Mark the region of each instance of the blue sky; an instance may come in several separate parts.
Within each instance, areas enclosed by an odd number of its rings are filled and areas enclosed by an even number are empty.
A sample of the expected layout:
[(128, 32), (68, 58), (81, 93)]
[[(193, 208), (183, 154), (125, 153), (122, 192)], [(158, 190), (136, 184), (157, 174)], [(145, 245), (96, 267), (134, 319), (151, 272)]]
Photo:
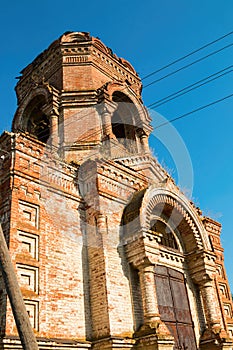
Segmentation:
[[(76, 1), (47, 1), (43, 0), (35, 2), (24, 0), (4, 2), (1, 4), (0, 25), (1, 30), (0, 101), (0, 131), (10, 130), (12, 118), (16, 109), (16, 99), (14, 89), (19, 72), (53, 41), (66, 31), (89, 31), (93, 36), (97, 36), (119, 56), (129, 60), (142, 77), (166, 64), (219, 37), (232, 30), (233, 1), (229, 0), (222, 2), (214, 0), (177, 0), (121, 1), (114, 2), (106, 1), (99, 2), (90, 0), (86, 2)], [(233, 186), (232, 178), (233, 164), (232, 160), (233, 148), (232, 136), (233, 126), (233, 98), (230, 99), (182, 119), (173, 124), (185, 144), (191, 159), (194, 174), (192, 198), (196, 204), (202, 208), (205, 215), (209, 215), (223, 224), (222, 243), (225, 250), (225, 261), (230, 282), (233, 290), (233, 274), (231, 268), (233, 240), (232, 227), (233, 208), (232, 204)], [(233, 46), (158, 83), (144, 88), (143, 99), (147, 105), (232, 64)], [(233, 93), (232, 72), (205, 86), (157, 108), (156, 111), (165, 118), (169, 120), (218, 99)], [(163, 133), (172, 140), (173, 134), (167, 125), (154, 131), (151, 141), (151, 146), (160, 160), (178, 180), (182, 188), (186, 188), (187, 184), (180, 181), (173, 157), (156, 137), (161, 139)], [(198, 58), (233, 42), (233, 34), (224, 40), (200, 52), (186, 60), (148, 79), (143, 80), (144, 85)], [(153, 123), (156, 124), (159, 119), (155, 112)], [(177, 150), (175, 142), (173, 152)]]

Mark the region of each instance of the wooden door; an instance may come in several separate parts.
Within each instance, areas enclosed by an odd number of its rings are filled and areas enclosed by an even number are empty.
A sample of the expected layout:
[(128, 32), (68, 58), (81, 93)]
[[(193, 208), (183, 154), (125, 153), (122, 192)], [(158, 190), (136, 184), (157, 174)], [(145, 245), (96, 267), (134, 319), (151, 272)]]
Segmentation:
[(174, 350), (195, 350), (197, 349), (193, 327), (193, 325), (186, 288), (184, 277), (182, 273), (170, 268), (158, 265), (155, 270), (155, 280), (157, 295), (159, 310), (161, 316), (161, 320), (164, 321), (171, 333), (175, 339), (175, 343)]

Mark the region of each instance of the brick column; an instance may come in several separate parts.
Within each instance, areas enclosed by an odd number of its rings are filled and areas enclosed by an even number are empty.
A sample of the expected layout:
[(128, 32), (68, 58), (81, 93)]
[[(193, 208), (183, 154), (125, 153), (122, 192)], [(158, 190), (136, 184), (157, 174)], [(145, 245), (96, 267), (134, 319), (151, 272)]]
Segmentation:
[(141, 289), (143, 306), (144, 318), (144, 323), (147, 324), (160, 320), (160, 315), (159, 315), (157, 298), (156, 291), (155, 283), (154, 270), (154, 266), (155, 265), (152, 264), (148, 265), (142, 265), (138, 267), (139, 271), (140, 285)]
[(150, 153), (149, 145), (148, 140), (148, 136), (146, 134), (142, 134), (140, 138), (140, 139), (142, 146), (144, 152), (146, 153)]
[(59, 143), (58, 120), (58, 116), (56, 114), (52, 114), (50, 118), (51, 122), (51, 142), (53, 146), (58, 147)]
[(217, 296), (215, 288), (213, 285), (213, 280), (209, 279), (199, 284), (200, 291), (202, 296), (204, 309), (207, 323), (210, 329), (211, 328), (212, 329), (221, 326), (220, 321), (221, 323), (221, 314), (220, 310)]
[(59, 113), (57, 107), (56, 109), (53, 105), (47, 104), (49, 105), (43, 106), (42, 111), (49, 117), (50, 125), (50, 141), (52, 146), (58, 147), (59, 145), (59, 136), (58, 123)]
[(207, 325), (207, 330), (209, 331), (213, 330), (214, 332), (219, 331), (223, 328), (223, 321), (221, 312), (219, 299), (217, 293), (216, 284), (215, 286), (214, 280), (216, 273), (216, 266), (215, 264), (216, 256), (213, 252), (207, 251), (200, 251), (196, 250), (196, 251), (187, 256), (187, 261), (189, 266), (189, 270), (192, 278), (194, 282), (199, 288), (203, 302), (203, 306)]
[(158, 307), (158, 303), (155, 280), (155, 267), (158, 261), (159, 255), (158, 237), (146, 230), (147, 231), (142, 230), (140, 236), (137, 232), (137, 237), (125, 246), (126, 255), (128, 260), (139, 272), (139, 280), (142, 299), (143, 314), (144, 324), (136, 331), (134, 335), (137, 340), (137, 350), (148, 350), (155, 349), (159, 350), (172, 349), (174, 348), (174, 339), (164, 322), (161, 321)]
[(148, 136), (142, 128), (138, 128), (136, 131), (137, 135), (140, 140), (141, 147), (143, 152), (146, 153), (150, 153), (149, 145), (148, 140)]
[(106, 216), (104, 214), (98, 213), (100, 214), (96, 215), (96, 220), (98, 232), (102, 235), (101, 236), (107, 232), (106, 220)]
[(102, 119), (102, 123), (103, 139), (109, 139), (113, 137), (112, 126), (112, 116), (116, 108), (117, 107), (115, 103), (111, 102), (106, 100), (99, 105), (99, 111)]
[(106, 216), (100, 213), (94, 214), (90, 207), (89, 212), (88, 239), (87, 243), (89, 267), (89, 277), (90, 299), (91, 314), (92, 336), (95, 339), (105, 338), (110, 336), (110, 327), (108, 303), (106, 272), (106, 259), (103, 244), (107, 233)]

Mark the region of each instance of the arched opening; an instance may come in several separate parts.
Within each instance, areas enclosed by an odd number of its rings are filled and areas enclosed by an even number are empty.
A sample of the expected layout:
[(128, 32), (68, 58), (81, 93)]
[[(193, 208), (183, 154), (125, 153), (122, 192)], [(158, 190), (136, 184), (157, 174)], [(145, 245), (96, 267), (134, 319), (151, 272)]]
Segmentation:
[[(156, 203), (150, 213), (150, 230), (160, 236), (160, 243), (161, 259), (155, 267), (154, 274), (157, 300), (158, 304), (158, 309), (161, 319), (166, 325), (173, 336), (175, 340), (174, 350), (182, 349), (193, 350), (197, 349), (196, 338), (194, 330), (194, 325), (193, 302), (200, 303), (199, 296), (190, 278), (189, 271), (185, 270), (183, 263), (185, 260), (185, 254), (193, 243), (194, 235), (187, 221), (181, 206), (175, 206), (170, 199), (167, 204), (165, 197), (165, 201)], [(192, 293), (188, 293), (188, 289), (192, 289)], [(182, 263), (179, 262), (179, 258), (181, 259)], [(195, 299), (192, 298), (195, 294)]]
[(150, 214), (150, 228), (152, 228), (154, 221), (157, 225), (155, 223), (155, 232), (161, 233), (161, 245), (169, 247), (173, 249), (177, 249), (177, 244), (180, 251), (186, 253), (195, 249), (196, 249), (196, 242), (191, 225), (187, 220), (187, 218), (182, 212), (177, 209), (180, 207), (174, 207), (172, 203), (161, 202), (156, 204)]
[(159, 233), (161, 237), (161, 245), (177, 250), (179, 250), (179, 249), (174, 233), (171, 229), (165, 222), (158, 220), (152, 220), (151, 225), (151, 229), (149, 229), (153, 232)]
[(121, 117), (120, 114), (119, 114), (115, 112), (113, 115), (112, 120), (112, 131), (114, 135), (115, 135), (118, 140), (123, 140), (121, 141), (125, 142), (126, 136), (125, 130), (125, 126)]
[(33, 112), (31, 117), (28, 122), (28, 132), (34, 136), (40, 141), (46, 143), (50, 135), (50, 132), (49, 127), (50, 129), (50, 124), (47, 116), (39, 111), (40, 110), (35, 109)]
[(112, 131), (119, 143), (125, 147), (129, 152), (133, 153), (137, 153), (136, 129), (135, 122), (135, 118), (137, 111), (135, 106), (128, 96), (121, 92), (117, 91), (113, 93), (112, 100), (117, 103), (117, 108), (113, 114), (112, 119)]
[(48, 140), (50, 135), (50, 122), (48, 117), (43, 111), (43, 106), (46, 104), (45, 97), (42, 95), (35, 97), (28, 105), (25, 110), (23, 115), (24, 123), (24, 127), (25, 131), (27, 131), (32, 135), (45, 144)]

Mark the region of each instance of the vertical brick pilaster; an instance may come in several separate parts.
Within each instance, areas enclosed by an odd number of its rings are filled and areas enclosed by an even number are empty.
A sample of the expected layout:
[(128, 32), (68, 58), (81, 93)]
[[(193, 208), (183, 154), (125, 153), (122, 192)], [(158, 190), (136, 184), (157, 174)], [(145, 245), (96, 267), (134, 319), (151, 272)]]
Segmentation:
[(208, 325), (210, 329), (212, 328), (221, 327), (220, 320), (221, 320), (221, 316), (220, 309), (218, 303), (216, 292), (213, 284), (213, 280), (206, 280), (208, 281), (204, 281), (199, 285), (203, 301), (206, 318)]
[(110, 327), (108, 307), (107, 289), (106, 282), (106, 275), (105, 256), (103, 246), (103, 240), (102, 236), (106, 233), (106, 218), (103, 214), (98, 214), (94, 217), (92, 217), (92, 224), (88, 228), (88, 233), (89, 237), (88, 242), (89, 267), (90, 269), (90, 288), (91, 300), (92, 330), (92, 338), (96, 340), (110, 335)]
[(145, 324), (154, 322), (160, 320), (160, 315), (159, 315), (157, 298), (156, 293), (154, 274), (154, 265), (142, 265), (140, 266), (139, 267), (139, 274), (143, 306), (144, 318), (144, 322)]
[(52, 145), (56, 147), (58, 147), (59, 143), (58, 126), (58, 116), (54, 114), (52, 114), (51, 117), (51, 137)]

